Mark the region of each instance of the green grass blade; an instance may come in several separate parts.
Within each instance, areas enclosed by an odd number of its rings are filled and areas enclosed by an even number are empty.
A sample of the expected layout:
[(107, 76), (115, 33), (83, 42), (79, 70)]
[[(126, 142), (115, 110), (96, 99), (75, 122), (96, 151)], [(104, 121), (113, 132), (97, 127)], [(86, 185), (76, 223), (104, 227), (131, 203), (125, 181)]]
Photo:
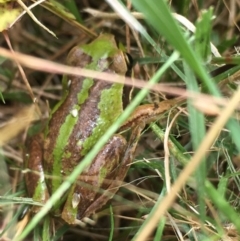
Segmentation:
[(225, 199), (222, 195), (222, 193), (219, 194), (217, 190), (214, 187), (209, 181), (205, 181), (206, 191), (208, 195), (208, 197), (210, 197), (212, 201), (215, 205), (229, 220), (229, 221), (233, 223), (238, 231), (239, 232), (240, 232), (240, 228), (239, 215), (233, 208)]
[(202, 11), (200, 18), (197, 20), (195, 36), (195, 41), (194, 43), (196, 52), (206, 63), (211, 56), (210, 38), (211, 30), (211, 24), (212, 18), (213, 8), (210, 8), (210, 9)]
[(166, 4), (164, 0), (153, 0), (149, 1), (145, 0), (140, 1), (134, 0), (133, 1), (134, 6), (144, 14), (146, 18), (146, 21), (150, 23), (158, 33), (165, 37), (168, 42), (178, 51), (189, 65), (196, 73), (207, 87), (208, 89), (213, 95), (220, 96), (220, 94), (215, 84), (211, 80), (205, 69), (202, 64), (202, 60), (198, 54), (194, 52), (193, 48), (191, 47), (180, 29), (180, 28), (172, 16), (170, 11)]
[[(190, 99), (188, 102), (189, 120), (189, 124), (191, 136), (191, 140), (193, 148), (193, 151), (196, 151), (203, 140), (205, 136), (206, 132), (205, 127), (205, 122), (203, 113), (199, 112), (192, 104)], [(205, 189), (204, 185), (206, 178), (206, 169), (205, 160), (202, 160), (200, 165), (196, 172), (196, 179), (198, 188), (197, 188), (199, 209), (199, 213), (202, 221), (203, 223), (206, 218), (205, 202), (204, 199)], [(195, 77), (193, 73), (186, 63), (184, 61), (183, 63), (186, 77), (187, 81), (187, 88), (192, 91), (199, 92), (198, 89), (198, 85)]]

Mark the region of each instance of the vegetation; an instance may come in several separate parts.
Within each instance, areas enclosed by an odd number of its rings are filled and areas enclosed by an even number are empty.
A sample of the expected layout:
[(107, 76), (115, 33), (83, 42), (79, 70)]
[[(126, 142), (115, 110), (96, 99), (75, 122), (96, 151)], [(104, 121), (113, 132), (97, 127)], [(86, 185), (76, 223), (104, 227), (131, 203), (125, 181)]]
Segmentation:
[[(26, 11), (21, 18), (15, 21), (25, 7), (22, 1), (4, 1), (0, 2), (0, 99), (0, 158), (0, 182), (1, 222), (0, 237), (4, 240), (69, 240), (73, 239), (90, 240), (178, 240), (205, 241), (240, 240), (239, 201), (240, 134), (239, 119), (240, 91), (238, 87), (239, 71), (240, 67), (238, 54), (239, 48), (239, 5), (238, 1), (190, 1), (139, 0), (125, 1), (110, 0), (102, 1), (45, 1)], [(121, 47), (132, 56), (134, 66), (125, 83), (134, 87), (131, 91), (131, 100), (123, 114), (105, 134), (102, 140), (107, 140), (139, 104), (154, 103), (180, 96), (185, 100), (183, 104), (166, 111), (159, 121), (149, 124), (141, 135), (134, 161), (121, 188), (111, 200), (91, 218), (98, 217), (94, 226), (86, 224), (86, 227), (68, 226), (61, 220), (48, 213), (51, 205), (58, 200), (83, 169), (101, 149), (100, 142), (84, 159), (38, 214), (32, 215), (26, 205), (37, 205), (26, 192), (23, 176), (26, 171), (23, 166), (23, 157), (27, 132), (30, 126), (29, 136), (44, 126), (49, 115), (50, 110), (62, 96), (62, 75), (71, 73), (94, 78), (96, 73), (73, 69), (64, 63), (70, 49), (77, 44), (90, 42), (101, 33), (113, 33)], [(114, 82), (113, 75), (99, 73), (98, 78)]]

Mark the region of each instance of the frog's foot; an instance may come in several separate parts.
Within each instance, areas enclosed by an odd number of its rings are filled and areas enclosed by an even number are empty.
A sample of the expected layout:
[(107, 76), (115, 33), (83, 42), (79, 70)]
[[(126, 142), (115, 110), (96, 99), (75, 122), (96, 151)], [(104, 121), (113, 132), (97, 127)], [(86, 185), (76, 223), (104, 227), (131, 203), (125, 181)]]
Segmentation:
[(94, 226), (96, 223), (96, 221), (87, 217), (85, 217), (81, 220), (75, 219), (75, 224), (82, 227), (86, 227), (87, 224), (92, 225), (90, 226)]

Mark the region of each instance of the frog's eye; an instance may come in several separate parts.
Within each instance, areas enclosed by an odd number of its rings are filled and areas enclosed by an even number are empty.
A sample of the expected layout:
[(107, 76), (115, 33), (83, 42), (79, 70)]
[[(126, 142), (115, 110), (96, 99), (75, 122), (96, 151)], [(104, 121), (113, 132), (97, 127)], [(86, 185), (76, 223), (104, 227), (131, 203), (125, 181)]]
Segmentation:
[(130, 71), (132, 69), (134, 61), (133, 60), (132, 56), (128, 53), (123, 53), (124, 57), (127, 67), (128, 71)]

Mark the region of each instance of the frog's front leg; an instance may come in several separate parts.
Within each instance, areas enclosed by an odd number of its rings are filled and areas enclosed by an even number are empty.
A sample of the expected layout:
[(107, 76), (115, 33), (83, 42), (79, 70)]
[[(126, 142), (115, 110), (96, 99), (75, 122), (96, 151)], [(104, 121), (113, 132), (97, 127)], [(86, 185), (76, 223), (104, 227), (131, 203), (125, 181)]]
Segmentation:
[[(30, 198), (31, 196), (33, 200), (41, 203), (45, 203), (49, 198), (49, 195), (45, 181), (43, 166), (43, 136), (44, 135), (40, 134), (30, 138), (27, 142), (27, 148), (24, 156), (25, 160), (24, 160), (26, 172), (25, 175), (25, 180), (27, 191)], [(38, 212), (40, 208), (41, 207), (34, 206), (32, 209), (33, 212)]]

